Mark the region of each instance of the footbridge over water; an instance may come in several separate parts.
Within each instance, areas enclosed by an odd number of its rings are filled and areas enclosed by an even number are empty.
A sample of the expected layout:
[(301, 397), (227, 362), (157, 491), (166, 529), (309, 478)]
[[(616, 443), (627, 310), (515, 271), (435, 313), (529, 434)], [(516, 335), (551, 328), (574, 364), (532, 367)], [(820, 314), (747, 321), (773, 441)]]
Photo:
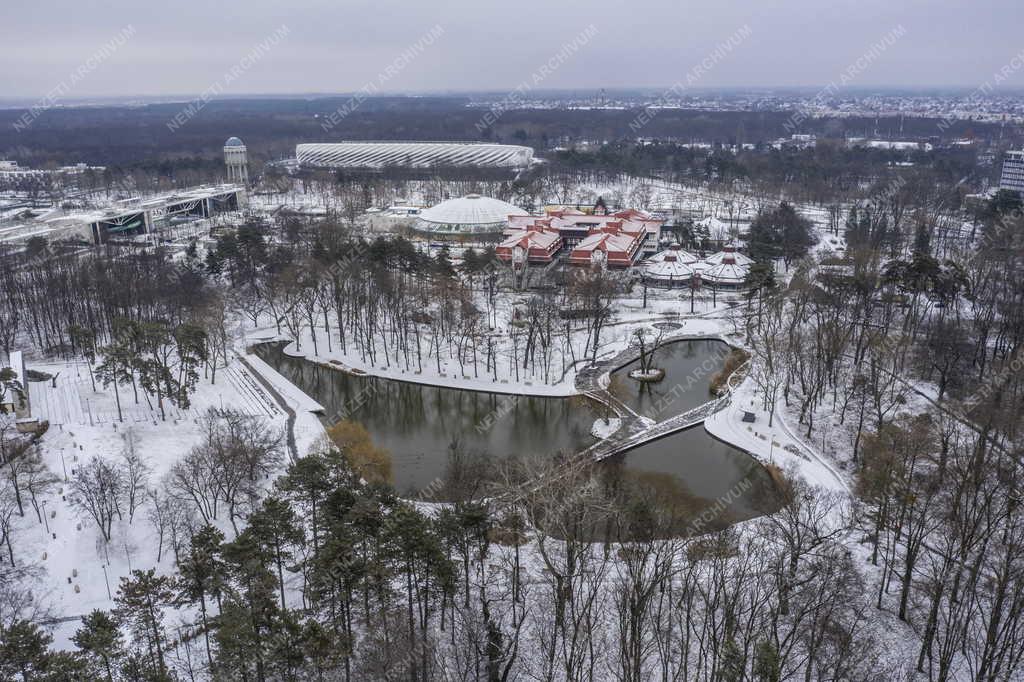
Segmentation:
[[(602, 460), (660, 438), (701, 424), (709, 417), (727, 406), (730, 400), (733, 388), (746, 374), (747, 363), (738, 368), (729, 378), (726, 384), (726, 393), (683, 413), (658, 422), (639, 414), (607, 390), (604, 377), (613, 371), (639, 358), (639, 350), (631, 347), (614, 356), (596, 362), (577, 373), (576, 386), (581, 393), (611, 410), (621, 422), (620, 428), (610, 436), (592, 445), (581, 453), (597, 461)], [(668, 343), (681, 339), (671, 339)]]

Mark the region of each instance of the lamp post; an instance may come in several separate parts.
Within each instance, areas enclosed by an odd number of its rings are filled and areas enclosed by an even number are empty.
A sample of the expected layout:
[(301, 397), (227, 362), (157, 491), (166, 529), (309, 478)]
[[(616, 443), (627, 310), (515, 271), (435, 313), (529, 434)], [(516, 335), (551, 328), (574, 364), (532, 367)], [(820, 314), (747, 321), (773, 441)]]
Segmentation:
[(112, 599), (112, 597), (107, 569), (106, 563), (102, 566), (104, 574), (106, 587), (108, 595), (108, 599)]

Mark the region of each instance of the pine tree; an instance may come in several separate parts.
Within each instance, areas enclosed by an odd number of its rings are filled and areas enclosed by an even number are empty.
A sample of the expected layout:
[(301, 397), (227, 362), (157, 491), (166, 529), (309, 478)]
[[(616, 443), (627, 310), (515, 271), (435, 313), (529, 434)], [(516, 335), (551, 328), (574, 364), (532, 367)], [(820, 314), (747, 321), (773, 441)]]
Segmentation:
[(292, 548), (301, 545), (304, 541), (304, 535), (294, 512), (287, 503), (276, 497), (270, 497), (265, 499), (261, 508), (250, 516), (248, 529), (254, 538), (264, 549), (276, 568), (282, 610), (286, 609), (284, 574), (285, 565), (295, 559)]
[(221, 546), (224, 540), (223, 532), (207, 524), (192, 537), (188, 553), (181, 558), (178, 567), (179, 574), (175, 584), (179, 604), (195, 604), (199, 602), (208, 664), (213, 667), (213, 659), (210, 644), (210, 624), (207, 596), (214, 597), (219, 603), (226, 578), (224, 565), (221, 555)]
[(746, 662), (743, 653), (734, 639), (730, 637), (724, 643), (720, 657), (719, 672), (719, 679), (723, 682), (742, 682), (745, 678), (745, 666)]
[(258, 682), (267, 680), (267, 660), (268, 642), (279, 622), (276, 595), (276, 582), (268, 567), (272, 562), (250, 529), (246, 529), (234, 541), (223, 545), (223, 555), (232, 587), (223, 603), (216, 638), (218, 644), (217, 669), (234, 672), (252, 671)]
[(82, 619), (82, 626), (73, 636), (72, 641), (94, 666), (100, 669), (108, 682), (114, 682), (113, 669), (112, 663), (118, 658), (122, 651), (123, 643), (120, 631), (116, 622), (108, 613), (100, 610), (94, 610)]
[(178, 376), (176, 382), (179, 389), (174, 403), (185, 410), (190, 405), (189, 394), (194, 392), (199, 378), (198, 367), (207, 360), (209, 354), (208, 349), (206, 332), (198, 326), (187, 324), (181, 324), (174, 330), (173, 335), (175, 341), (178, 366)]
[(171, 579), (166, 576), (156, 576), (154, 568), (146, 571), (133, 570), (130, 577), (122, 577), (116, 600), (118, 618), (131, 630), (137, 641), (145, 641), (147, 648), (147, 654), (150, 666), (155, 668), (161, 675), (166, 675), (167, 671), (164, 655), (166, 634), (163, 627), (163, 608), (172, 604), (174, 595), (171, 586)]
[(753, 677), (756, 682), (780, 682), (781, 676), (781, 664), (778, 650), (769, 640), (763, 640), (757, 643), (755, 651), (755, 658), (753, 671)]
[(20, 678), (26, 682), (40, 678), (46, 669), (48, 660), (48, 648), (53, 638), (33, 623), (22, 620), (13, 622), (9, 627), (0, 627), (0, 680), (15, 680)]
[(45, 664), (45, 671), (41, 676), (33, 677), (33, 682), (90, 682), (94, 679), (91, 675), (86, 661), (79, 654), (60, 651), (52, 651), (47, 654)]

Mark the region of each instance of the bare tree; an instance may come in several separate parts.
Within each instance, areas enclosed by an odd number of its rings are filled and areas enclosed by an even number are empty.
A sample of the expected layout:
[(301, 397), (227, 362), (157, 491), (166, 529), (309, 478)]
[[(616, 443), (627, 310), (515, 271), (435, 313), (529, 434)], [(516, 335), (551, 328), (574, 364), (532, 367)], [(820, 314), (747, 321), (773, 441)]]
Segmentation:
[(151, 503), (146, 514), (148, 520), (156, 532), (158, 546), (157, 563), (161, 561), (166, 536), (174, 520), (175, 511), (173, 497), (164, 489), (157, 488), (147, 491), (147, 497)]
[(114, 517), (120, 515), (121, 503), (125, 495), (125, 483), (121, 469), (100, 457), (94, 457), (77, 472), (71, 483), (70, 488), (73, 496), (71, 502), (79, 513), (91, 518), (100, 530), (105, 542), (110, 542)]
[(23, 455), (19, 464), (20, 471), (19, 482), (23, 491), (27, 493), (33, 508), (37, 515), (39, 523), (43, 522), (40, 498), (52, 491), (60, 479), (52, 473), (42, 460), (40, 453), (35, 449), (30, 449)]
[(133, 429), (129, 428), (124, 434), (125, 442), (122, 452), (121, 475), (124, 487), (124, 495), (128, 510), (129, 525), (132, 523), (136, 511), (144, 502), (151, 468), (138, 452), (137, 447), (138, 438)]
[(237, 521), (257, 505), (262, 484), (280, 463), (282, 454), (280, 433), (276, 433), (255, 417), (233, 410), (210, 409), (201, 421), (204, 432), (204, 441), (173, 467), (170, 476), (170, 485), (179, 495), (192, 501), (205, 522), (209, 523), (217, 519), (221, 503), (227, 507), (230, 521), (237, 532)]
[(11, 566), (15, 567), (15, 561), (13, 551), (12, 539), (16, 518), (19, 514), (19, 507), (13, 484), (8, 480), (0, 479), (0, 544), (6, 547), (8, 556)]

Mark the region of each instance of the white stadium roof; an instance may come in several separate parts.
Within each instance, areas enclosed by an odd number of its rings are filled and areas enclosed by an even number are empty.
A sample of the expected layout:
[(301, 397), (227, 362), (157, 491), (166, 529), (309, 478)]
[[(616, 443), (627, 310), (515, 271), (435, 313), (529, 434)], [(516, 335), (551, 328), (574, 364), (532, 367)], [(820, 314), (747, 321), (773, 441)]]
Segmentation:
[(296, 157), (299, 164), (312, 167), (381, 169), (386, 167), (407, 168), (458, 167), (522, 168), (529, 165), (533, 156), (533, 148), (523, 146), (483, 143), (437, 142), (341, 142), (337, 143), (304, 143), (296, 146)]

